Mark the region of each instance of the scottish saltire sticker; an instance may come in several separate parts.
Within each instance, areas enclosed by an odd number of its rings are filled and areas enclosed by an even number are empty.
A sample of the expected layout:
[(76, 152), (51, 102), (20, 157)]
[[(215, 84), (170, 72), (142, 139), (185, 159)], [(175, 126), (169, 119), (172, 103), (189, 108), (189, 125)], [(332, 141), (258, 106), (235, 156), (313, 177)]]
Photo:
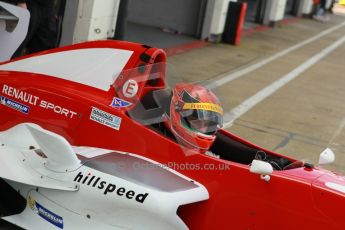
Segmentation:
[(30, 107), (13, 100), (3, 96), (0, 96), (0, 104), (1, 104), (10, 108), (18, 111), (22, 113), (27, 114), (29, 113)]
[(35, 213), (48, 222), (56, 226), (61, 229), (63, 229), (63, 218), (60, 216), (49, 210), (40, 204), (33, 198), (30, 196), (29, 195), (28, 202), (29, 206)]
[(114, 97), (112, 102), (110, 106), (116, 108), (122, 108), (127, 107), (131, 105), (132, 105), (132, 103), (116, 97)]
[(95, 107), (92, 107), (92, 110), (90, 116), (90, 120), (94, 121), (103, 125), (107, 126), (116, 130), (119, 130), (120, 128), (121, 122), (121, 118), (117, 116), (104, 111), (99, 109)]

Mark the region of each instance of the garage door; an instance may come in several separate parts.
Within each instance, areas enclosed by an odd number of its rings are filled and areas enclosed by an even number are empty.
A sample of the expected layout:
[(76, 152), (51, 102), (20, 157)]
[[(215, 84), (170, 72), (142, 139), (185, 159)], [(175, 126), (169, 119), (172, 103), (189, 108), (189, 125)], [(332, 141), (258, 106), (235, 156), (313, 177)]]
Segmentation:
[(247, 3), (247, 8), (246, 13), (245, 20), (249, 22), (261, 23), (263, 22), (265, 6), (266, 4), (266, 0), (241, 0), (238, 2), (243, 2)]
[(295, 0), (287, 0), (285, 11), (286, 14), (290, 14), (295, 15), (296, 13), (296, 7), (297, 1)]
[(200, 36), (204, 14), (206, 6), (207, 0), (132, 0), (129, 2), (128, 13), (128, 21), (140, 24), (156, 27), (168, 29), (174, 31), (178, 33), (189, 35), (196, 37)]

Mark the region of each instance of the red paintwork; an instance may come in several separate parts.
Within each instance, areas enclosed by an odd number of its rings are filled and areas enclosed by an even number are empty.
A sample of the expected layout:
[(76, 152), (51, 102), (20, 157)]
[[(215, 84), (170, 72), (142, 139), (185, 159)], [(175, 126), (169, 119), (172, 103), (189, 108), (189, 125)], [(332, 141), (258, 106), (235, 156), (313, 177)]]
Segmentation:
[(246, 4), (245, 2), (241, 4), (241, 8), (240, 10), (238, 23), (235, 37), (234, 44), (237, 45), (238, 45), (240, 40), (241, 34), (241, 33), (245, 19), (245, 16), (247, 8), (247, 2)]
[[(184, 206), (179, 209), (179, 214), (191, 229), (345, 229), (345, 222), (342, 216), (345, 205), (345, 199), (344, 194), (325, 187), (324, 181), (335, 181), (344, 184), (344, 179), (324, 170), (299, 168), (285, 171), (274, 171), (269, 182), (262, 181), (258, 175), (249, 172), (249, 166), (233, 162), (217, 159), (201, 154), (185, 154), (178, 145), (169, 139), (134, 121), (127, 116), (124, 110), (113, 108), (109, 106), (115, 93), (112, 87), (106, 92), (98, 89), (56, 78), (27, 73), (0, 71), (0, 89), (6, 84), (54, 103), (77, 113), (77, 115), (71, 118), (32, 105), (29, 116), (4, 106), (0, 105), (0, 129), (5, 130), (17, 124), (24, 122), (33, 122), (62, 135), (72, 144), (78, 146), (91, 146), (130, 152), (142, 155), (164, 164), (174, 163), (179, 164), (213, 164), (220, 167), (224, 164), (229, 166), (231, 170), (183, 170), (175, 167), (174, 169), (204, 185), (209, 191), (210, 197), (207, 201)], [(107, 41), (86, 43), (53, 50), (41, 54), (74, 49), (80, 49), (94, 47), (109, 47), (133, 50), (134, 54), (128, 62), (124, 69), (134, 68), (143, 63), (139, 57), (144, 51), (151, 56), (150, 63), (165, 62), (166, 56), (162, 50), (153, 48), (147, 49), (140, 45), (126, 42)], [(89, 119), (92, 106), (116, 115), (122, 118), (121, 127), (119, 131), (107, 127), (94, 122)], [(141, 83), (139, 91), (141, 97), (151, 90), (164, 88), (164, 73), (161, 81), (152, 87)], [(231, 138), (253, 147), (260, 148), (228, 132), (220, 130)], [(125, 79), (116, 81), (115, 85), (120, 87), (130, 76), (126, 74)], [(274, 154), (268, 150), (264, 151)]]

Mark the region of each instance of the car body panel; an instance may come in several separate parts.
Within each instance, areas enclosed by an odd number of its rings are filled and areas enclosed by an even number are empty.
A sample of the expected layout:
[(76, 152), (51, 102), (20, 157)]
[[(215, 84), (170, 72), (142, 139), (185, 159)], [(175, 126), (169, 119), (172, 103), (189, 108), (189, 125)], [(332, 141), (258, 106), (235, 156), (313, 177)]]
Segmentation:
[[(148, 126), (144, 125), (128, 116), (127, 112), (150, 92), (165, 88), (165, 79), (164, 68), (157, 70), (158, 76), (155, 80), (149, 79), (152, 68), (149, 64), (165, 62), (167, 57), (162, 50), (127, 42), (113, 41), (98, 41), (85, 43), (35, 54), (18, 60), (23, 60), (54, 53), (77, 49), (109, 48), (129, 50), (133, 52), (120, 75), (114, 81), (107, 91), (83, 84), (45, 75), (4, 70), (0, 67), (0, 95), (10, 100), (13, 106), (8, 106), (5, 102), (1, 104), (0, 130), (4, 131), (19, 124), (28, 122), (37, 124), (46, 129), (64, 137), (71, 145), (113, 150), (133, 154), (169, 167), (186, 177), (190, 178), (206, 188), (210, 199), (200, 202), (183, 205), (178, 208), (178, 215), (190, 229), (293, 229), (297, 228), (318, 229), (344, 229), (344, 222), (333, 213), (341, 213), (342, 207), (335, 205), (340, 199), (342, 203), (344, 198), (342, 193), (329, 189), (327, 201), (320, 198), (320, 191), (325, 191), (325, 185), (318, 182), (318, 178), (337, 177), (330, 172), (313, 167), (299, 167), (292, 169), (272, 172), (269, 182), (260, 179), (260, 175), (249, 172), (249, 165), (257, 151), (263, 151), (277, 158), (283, 158), (291, 162), (296, 162), (296, 160), (262, 148), (224, 130), (219, 131), (227, 147), (219, 147), (218, 151), (230, 158), (235, 155), (240, 159), (245, 158), (245, 163), (234, 160), (225, 160), (183, 149), (179, 144)], [(124, 106), (116, 107), (111, 106), (115, 97), (129, 103), (129, 108)], [(36, 104), (19, 96), (19, 91), (31, 98), (38, 98)], [(17, 96), (5, 90), (6, 86), (17, 90)], [(47, 108), (41, 105), (42, 100), (54, 105)], [(235, 143), (243, 149), (238, 148), (226, 143)], [(26, 107), (30, 107), (28, 113), (22, 112)], [(50, 191), (49, 194), (56, 195), (57, 191)], [(136, 72), (130, 70), (137, 67)], [(249, 154), (246, 149), (254, 152)], [(321, 205), (315, 204), (322, 200)], [(331, 208), (328, 204), (335, 204)]]

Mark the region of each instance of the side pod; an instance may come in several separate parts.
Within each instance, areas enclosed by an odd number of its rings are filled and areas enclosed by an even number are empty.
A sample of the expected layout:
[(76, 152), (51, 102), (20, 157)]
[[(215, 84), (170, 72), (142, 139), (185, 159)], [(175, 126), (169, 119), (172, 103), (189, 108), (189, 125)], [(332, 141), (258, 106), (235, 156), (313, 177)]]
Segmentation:
[[(53, 154), (50, 143), (54, 142), (56, 143), (66, 141), (61, 137), (48, 131), (42, 129), (38, 126), (31, 124), (29, 129), (26, 124), (21, 124), (8, 130), (0, 133), (0, 162), (2, 162), (0, 169), (0, 177), (9, 180), (20, 183), (38, 187), (61, 190), (74, 191), (78, 190), (78, 186), (75, 184), (70, 182), (60, 181), (44, 176), (41, 172), (46, 169), (46, 165), (53, 165), (56, 163), (55, 158), (51, 156)], [(52, 159), (39, 157), (34, 150), (29, 150), (29, 146), (36, 147), (42, 145), (47, 152), (47, 155)], [(57, 150), (61, 150), (62, 146), (66, 146), (61, 144), (55, 146)], [(65, 169), (72, 164), (70, 164), (64, 167)], [(64, 162), (62, 156), (60, 162)], [(73, 163), (77, 163), (75, 160)]]

